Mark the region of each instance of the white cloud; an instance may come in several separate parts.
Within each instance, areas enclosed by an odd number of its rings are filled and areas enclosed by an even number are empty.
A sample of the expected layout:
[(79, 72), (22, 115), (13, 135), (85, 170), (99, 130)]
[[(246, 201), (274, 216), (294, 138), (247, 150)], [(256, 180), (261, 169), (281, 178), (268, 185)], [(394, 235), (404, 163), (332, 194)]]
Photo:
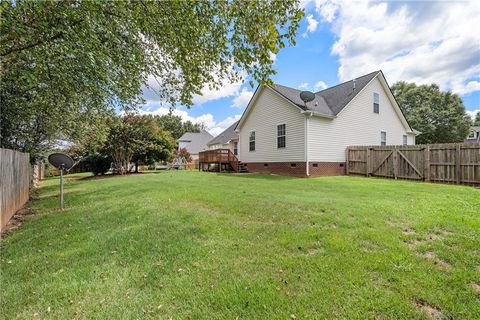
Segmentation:
[[(242, 114), (238, 114), (231, 117), (228, 117), (220, 121), (216, 121), (213, 115), (209, 113), (205, 114), (195, 117), (190, 115), (186, 110), (176, 109), (172, 109), (173, 114), (181, 117), (183, 121), (190, 121), (194, 123), (201, 124), (205, 125), (207, 129), (212, 135), (216, 136), (227, 128), (232, 124), (240, 119), (241, 115)], [(164, 107), (160, 107), (154, 110), (145, 110), (141, 109), (137, 112), (142, 115), (164, 115), (170, 113), (170, 108)]]
[(312, 14), (308, 14), (306, 18), (307, 22), (307, 29), (305, 33), (304, 32), (303, 37), (307, 37), (308, 33), (312, 33), (316, 31), (317, 27), (318, 27), (319, 21), (316, 20)]
[(231, 97), (237, 95), (241, 86), (245, 81), (242, 79), (235, 82), (230, 82), (226, 81), (220, 88), (216, 89), (209, 88), (207, 84), (202, 90), (202, 95), (193, 95), (193, 103), (199, 105), (211, 101), (223, 98)]
[(309, 83), (305, 82), (303, 83), (300, 84), (300, 86), (299, 84), (297, 88), (300, 90), (307, 90), (309, 87), (310, 86)]
[(216, 124), (216, 125), (209, 129), (209, 131), (212, 135), (216, 136), (222, 132), (227, 128), (237, 121), (241, 118), (241, 114), (237, 114), (232, 117), (228, 117), (225, 119), (217, 123)]
[(300, 90), (309, 90), (315, 92), (317, 92), (327, 88), (328, 86), (325, 82), (320, 80), (321, 81), (318, 81), (312, 86), (307, 82), (302, 83), (296, 87)]
[(241, 92), (233, 99), (232, 107), (240, 108), (244, 108), (247, 106), (253, 95), (253, 92), (248, 90), (247, 88), (243, 88)]
[(480, 112), (480, 107), (479, 109), (473, 110), (467, 110), (466, 113), (473, 119), (475, 119), (476, 115), (476, 114)]
[(307, 16), (307, 21), (308, 25), (307, 28), (307, 32), (315, 32), (317, 28), (319, 22), (314, 18), (312, 14), (311, 14)]
[(332, 22), (335, 18), (335, 15), (339, 7), (334, 1), (327, 1), (317, 0), (315, 4), (316, 10), (321, 16), (324, 20), (328, 22)]
[(328, 86), (324, 81), (317, 81), (319, 82), (315, 83), (314, 87), (314, 91), (317, 92), (325, 89), (329, 87)]
[(269, 57), (273, 64), (275, 64), (277, 56), (275, 53), (271, 52), (269, 52)]
[(391, 83), (401, 80), (422, 84), (437, 83), (444, 90), (451, 90), (456, 93), (463, 94), (480, 90), (480, 34), (477, 29), (477, 22), (480, 15), (480, 6), (476, 0), (469, 1), (415, 2), (341, 1), (339, 0), (315, 0), (315, 8), (322, 21), (332, 23), (332, 30), (338, 37), (330, 52), (339, 57), (340, 66), (338, 73), (340, 79), (344, 81), (375, 70), (382, 69)]

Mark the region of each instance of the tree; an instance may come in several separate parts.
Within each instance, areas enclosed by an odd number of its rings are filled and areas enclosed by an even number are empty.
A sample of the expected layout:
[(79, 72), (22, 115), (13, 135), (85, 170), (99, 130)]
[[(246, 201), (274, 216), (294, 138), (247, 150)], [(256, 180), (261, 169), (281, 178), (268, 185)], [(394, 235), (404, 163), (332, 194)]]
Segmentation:
[(181, 117), (174, 115), (171, 110), (168, 114), (160, 116), (156, 116), (155, 119), (159, 126), (170, 133), (175, 140), (179, 139), (185, 132), (200, 132), (201, 129), (204, 129), (204, 126), (201, 124), (195, 124), (188, 120), (183, 122)]
[(474, 120), (474, 124), (472, 125), (479, 126), (480, 126), (480, 111), (476, 113), (476, 116)]
[(131, 160), (135, 163), (135, 172), (138, 172), (138, 164), (144, 164), (149, 165), (159, 161), (166, 161), (170, 159), (175, 148), (176, 142), (168, 132), (159, 127), (152, 116), (138, 116), (134, 117), (129, 117), (130, 121), (135, 118), (133, 125), (139, 126), (139, 132), (141, 132), (142, 148), (138, 148), (134, 153)]
[(234, 81), (247, 74), (260, 83), (269, 82), (269, 77), (275, 73), (271, 56), (289, 44), (295, 44), (295, 34), (303, 13), (296, 0), (272, 1), (246, 1), (241, 0), (199, 1), (84, 1), (80, 0), (44, 1), (7, 0), (0, 2), (0, 54), (2, 67), (0, 71), (1, 126), (0, 135), (1, 146), (31, 152), (33, 158), (39, 156), (59, 138), (68, 139), (83, 133), (86, 128), (104, 120), (116, 108), (131, 109), (141, 100), (142, 88), (148, 85), (148, 76), (160, 85), (155, 90), (161, 99), (172, 105), (180, 103), (190, 107), (193, 95), (200, 94), (203, 87), (218, 88), (226, 81)]
[(420, 144), (435, 143), (445, 143), (462, 142), (468, 136), (471, 121), (465, 111), (465, 108), (461, 99), (458, 95), (447, 92), (440, 91), (439, 87), (435, 84), (418, 86), (414, 83), (398, 82), (392, 86), (392, 91), (398, 102), (400, 107), (411, 127), (422, 132), (416, 139), (416, 142)]
[(110, 121), (110, 128), (108, 137), (105, 143), (104, 151), (112, 157), (117, 172), (123, 175), (129, 171), (129, 164), (135, 160), (137, 172), (138, 170), (138, 163), (150, 163), (154, 161), (165, 160), (169, 159), (175, 146), (173, 138), (167, 133), (157, 126), (155, 122), (151, 116), (143, 116), (132, 114), (128, 114), (123, 116), (115, 117)]
[(184, 160), (188, 163), (192, 161), (192, 158), (190, 154), (186, 148), (181, 148), (177, 150), (175, 150), (174, 155), (175, 153), (175, 157), (181, 158), (182, 157), (186, 159)]

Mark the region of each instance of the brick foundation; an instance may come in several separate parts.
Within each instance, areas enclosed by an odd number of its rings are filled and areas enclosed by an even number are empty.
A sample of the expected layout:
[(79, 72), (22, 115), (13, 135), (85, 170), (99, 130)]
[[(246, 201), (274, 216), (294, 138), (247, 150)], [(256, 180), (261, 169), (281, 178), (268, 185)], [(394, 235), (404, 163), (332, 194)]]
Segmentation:
[[(256, 162), (257, 163), (245, 163), (249, 172), (284, 175), (287, 176), (306, 177), (306, 162), (264, 162), (260, 163)], [(345, 175), (345, 167), (343, 162), (310, 162), (310, 176), (324, 176)], [(313, 165), (317, 164), (316, 167)]]
[[(344, 162), (311, 162), (309, 163), (310, 167), (310, 176), (333, 176), (346, 175), (345, 164)], [(313, 165), (317, 165), (316, 167)]]

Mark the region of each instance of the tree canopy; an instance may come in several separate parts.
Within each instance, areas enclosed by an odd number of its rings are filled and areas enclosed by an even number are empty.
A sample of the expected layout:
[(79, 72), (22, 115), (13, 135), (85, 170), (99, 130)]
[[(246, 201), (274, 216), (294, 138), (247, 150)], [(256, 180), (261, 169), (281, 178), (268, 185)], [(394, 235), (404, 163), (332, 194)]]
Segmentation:
[(416, 139), (416, 143), (422, 144), (431, 143), (444, 143), (463, 142), (469, 132), (471, 121), (465, 110), (463, 102), (459, 96), (450, 92), (442, 92), (436, 84), (418, 86), (414, 83), (396, 82), (391, 89), (411, 127), (422, 132)]
[(221, 0), (215, 1), (84, 1), (78, 0), (40, 1), (8, 0), (0, 2), (0, 54), (2, 66), (0, 73), (1, 124), (0, 141), (2, 146), (29, 152), (35, 157), (47, 148), (57, 139), (70, 139), (102, 124), (104, 117), (115, 110), (133, 108), (141, 101), (142, 87), (147, 86), (149, 77), (159, 84), (154, 88), (161, 99), (171, 105), (182, 104), (190, 107), (193, 95), (200, 94), (205, 85), (218, 89), (225, 81), (232, 81), (248, 74), (257, 82), (268, 82), (271, 75), (275, 73), (271, 56), (287, 45), (295, 43), (295, 34), (303, 13), (296, 0), (268, 1)]
[(201, 129), (205, 129), (203, 125), (194, 123), (189, 120), (183, 122), (180, 116), (175, 115), (170, 111), (168, 114), (160, 116), (155, 116), (155, 119), (159, 126), (170, 133), (175, 140), (179, 139), (185, 132), (200, 132)]
[(480, 126), (480, 111), (476, 113), (476, 118), (475, 116), (474, 123), (472, 123), (476, 126)]

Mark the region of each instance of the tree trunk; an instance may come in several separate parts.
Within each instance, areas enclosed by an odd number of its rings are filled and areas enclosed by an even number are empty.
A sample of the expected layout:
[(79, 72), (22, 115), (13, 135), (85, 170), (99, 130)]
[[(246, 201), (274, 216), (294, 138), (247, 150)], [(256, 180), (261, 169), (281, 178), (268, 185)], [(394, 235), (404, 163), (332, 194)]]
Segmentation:
[(138, 173), (138, 162), (135, 162), (135, 173)]

